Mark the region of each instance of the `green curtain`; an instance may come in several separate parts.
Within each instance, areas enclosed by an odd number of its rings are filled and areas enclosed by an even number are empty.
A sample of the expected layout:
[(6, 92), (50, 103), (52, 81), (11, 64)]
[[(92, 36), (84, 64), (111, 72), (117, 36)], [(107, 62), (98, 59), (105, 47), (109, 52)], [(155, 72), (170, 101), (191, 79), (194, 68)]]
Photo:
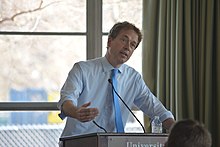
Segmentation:
[(220, 146), (220, 76), (220, 0), (143, 0), (143, 33), (144, 37), (143, 42), (143, 77), (145, 81), (154, 94), (161, 100), (166, 107), (172, 111), (175, 116), (176, 120), (189, 118), (198, 120), (204, 123), (212, 134), (213, 142), (214, 147)]

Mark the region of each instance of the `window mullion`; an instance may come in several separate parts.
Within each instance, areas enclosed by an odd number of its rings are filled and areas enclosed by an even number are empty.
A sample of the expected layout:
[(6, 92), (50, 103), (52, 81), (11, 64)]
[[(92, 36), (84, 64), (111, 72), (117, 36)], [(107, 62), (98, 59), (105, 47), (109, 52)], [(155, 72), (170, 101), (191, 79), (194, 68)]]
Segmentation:
[(87, 59), (90, 59), (102, 56), (102, 0), (87, 0)]

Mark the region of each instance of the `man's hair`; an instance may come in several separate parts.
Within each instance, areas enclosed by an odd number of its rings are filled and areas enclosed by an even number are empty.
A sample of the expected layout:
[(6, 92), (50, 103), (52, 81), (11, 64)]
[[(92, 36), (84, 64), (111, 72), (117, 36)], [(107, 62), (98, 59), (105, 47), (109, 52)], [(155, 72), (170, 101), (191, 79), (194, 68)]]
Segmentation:
[(114, 25), (111, 29), (108, 35), (108, 38), (112, 37), (110, 38), (115, 39), (122, 29), (123, 30), (133, 30), (137, 33), (138, 37), (138, 40), (136, 48), (137, 48), (142, 39), (142, 34), (140, 30), (133, 24), (126, 21), (122, 22), (119, 22)]
[(172, 128), (167, 141), (166, 143), (166, 147), (211, 147), (212, 142), (211, 135), (208, 130), (204, 127), (205, 126), (197, 121), (188, 119), (186, 120), (182, 120), (177, 122)]

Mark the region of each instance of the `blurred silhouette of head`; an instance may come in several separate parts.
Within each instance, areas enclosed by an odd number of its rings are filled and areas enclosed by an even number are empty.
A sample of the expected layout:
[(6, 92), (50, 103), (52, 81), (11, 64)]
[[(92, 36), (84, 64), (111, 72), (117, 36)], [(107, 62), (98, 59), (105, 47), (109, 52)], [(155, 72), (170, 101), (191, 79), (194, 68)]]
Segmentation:
[(168, 137), (168, 139), (165, 145), (165, 147), (211, 147), (212, 141), (210, 132), (205, 128), (203, 124), (199, 123), (198, 121), (187, 119), (188, 120), (183, 120), (176, 122), (172, 128), (171, 127), (171, 131)]

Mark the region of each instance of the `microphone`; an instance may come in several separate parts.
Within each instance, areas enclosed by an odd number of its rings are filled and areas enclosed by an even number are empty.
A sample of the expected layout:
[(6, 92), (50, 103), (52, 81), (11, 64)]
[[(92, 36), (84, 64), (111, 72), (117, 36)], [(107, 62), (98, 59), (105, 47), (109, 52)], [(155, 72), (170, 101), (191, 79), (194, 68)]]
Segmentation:
[(144, 127), (139, 120), (132, 111), (121, 97), (117, 92), (114, 87), (111, 79), (108, 79), (108, 81), (112, 86), (112, 88), (116, 94), (123, 103), (133, 116), (138, 122), (141, 126), (144, 132), (145, 134), (146, 132)]

